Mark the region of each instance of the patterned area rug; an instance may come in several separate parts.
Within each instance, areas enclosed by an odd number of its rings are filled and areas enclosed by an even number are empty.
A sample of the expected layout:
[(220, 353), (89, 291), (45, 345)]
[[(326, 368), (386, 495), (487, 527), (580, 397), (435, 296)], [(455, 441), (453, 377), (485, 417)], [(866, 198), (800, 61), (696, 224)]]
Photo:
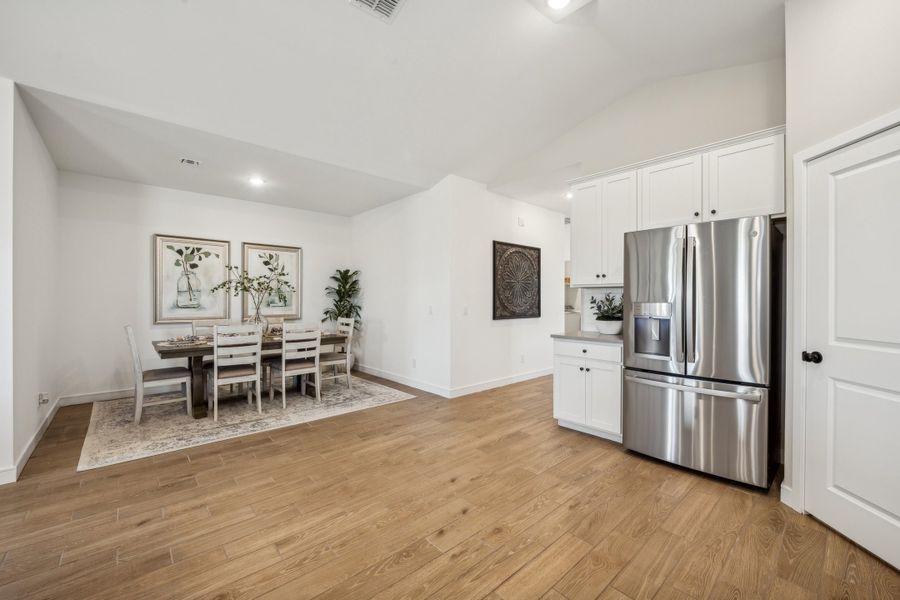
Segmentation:
[(82, 471), (147, 457), (264, 431), (271, 430), (410, 399), (416, 396), (353, 376), (353, 389), (349, 390), (341, 380), (323, 384), (321, 403), (316, 403), (314, 398), (301, 396), (297, 391), (288, 391), (287, 409), (283, 409), (280, 395), (276, 392), (274, 402), (270, 403), (267, 391), (263, 393), (262, 414), (257, 413), (256, 409), (246, 404), (246, 396), (220, 397), (218, 422), (214, 422), (211, 415), (204, 419), (194, 419), (187, 414), (183, 402), (145, 407), (140, 425), (133, 424), (134, 400), (129, 398), (94, 403), (89, 428), (83, 445), (77, 470)]

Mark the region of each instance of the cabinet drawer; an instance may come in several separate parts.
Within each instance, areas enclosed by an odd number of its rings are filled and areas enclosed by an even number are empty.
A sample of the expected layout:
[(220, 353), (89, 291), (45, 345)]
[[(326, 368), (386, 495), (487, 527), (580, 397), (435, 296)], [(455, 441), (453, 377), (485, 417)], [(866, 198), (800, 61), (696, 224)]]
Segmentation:
[(618, 345), (587, 342), (582, 342), (571, 340), (555, 340), (555, 354), (561, 356), (578, 357), (590, 359), (621, 363), (622, 359), (622, 347)]

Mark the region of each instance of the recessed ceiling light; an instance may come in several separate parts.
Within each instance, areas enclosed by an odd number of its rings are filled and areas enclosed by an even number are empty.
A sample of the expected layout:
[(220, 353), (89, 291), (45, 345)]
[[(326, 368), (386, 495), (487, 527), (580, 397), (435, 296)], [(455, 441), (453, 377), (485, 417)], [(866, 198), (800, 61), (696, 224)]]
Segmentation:
[(262, 177), (258, 176), (251, 176), (248, 181), (252, 186), (257, 187), (263, 186), (265, 184), (265, 180)]
[(550, 8), (555, 10), (559, 10), (563, 9), (569, 5), (571, 0), (547, 0), (547, 4)]
[(568, 192), (566, 192), (565, 197), (568, 201), (569, 200), (573, 199), (574, 195), (574, 193), (570, 191)]

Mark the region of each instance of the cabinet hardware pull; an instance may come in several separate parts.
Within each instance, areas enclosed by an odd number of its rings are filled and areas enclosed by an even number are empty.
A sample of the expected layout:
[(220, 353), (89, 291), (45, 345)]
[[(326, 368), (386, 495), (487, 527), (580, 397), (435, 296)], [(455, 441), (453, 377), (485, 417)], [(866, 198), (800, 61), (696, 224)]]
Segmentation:
[(587, 353), (587, 349), (582, 349), (583, 354), (584, 353)]
[(586, 368), (585, 371), (589, 372), (590, 370), (590, 368)]
[(716, 209), (712, 209), (711, 212), (712, 215), (718, 214), (717, 213)]
[(606, 278), (606, 274), (602, 274), (601, 276), (602, 278)]
[(580, 367), (579, 369), (580, 371), (584, 371), (584, 367)]
[(699, 217), (700, 213), (698, 212), (694, 212), (694, 217)]

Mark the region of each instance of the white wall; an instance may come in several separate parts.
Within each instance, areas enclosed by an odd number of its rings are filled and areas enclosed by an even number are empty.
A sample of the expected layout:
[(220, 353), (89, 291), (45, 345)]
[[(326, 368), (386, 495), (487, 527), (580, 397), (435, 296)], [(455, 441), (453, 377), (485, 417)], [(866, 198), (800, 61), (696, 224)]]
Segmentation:
[[(13, 247), (14, 365), (14, 454), (20, 470), (29, 456), (55, 409), (55, 318), (60, 308), (57, 299), (57, 169), (17, 90), (14, 109), (14, 204), (13, 213), (14, 243)], [(47, 392), (50, 403), (42, 405), (38, 404), (38, 392)]]
[(0, 484), (14, 481), (16, 477), (13, 448), (13, 425), (14, 421), (13, 398), (13, 214), (13, 146), (15, 93), (14, 82), (0, 77)]
[(505, 169), (490, 185), (493, 189), (511, 182), (535, 178), (537, 174), (557, 172), (577, 163), (579, 175), (587, 175), (748, 133), (784, 124), (785, 71), (783, 59), (770, 61), (676, 77), (640, 88), (614, 102), (540, 150)]
[[(793, 157), (795, 153), (900, 107), (900, 37), (896, 32), (900, 17), (900, 3), (895, 0), (787, 0), (785, 8), (786, 28), (786, 140), (787, 208), (789, 221), (793, 214)], [(784, 485), (789, 491), (793, 483), (793, 460), (797, 458), (790, 433), (793, 426), (791, 398), (792, 370), (788, 369), (787, 393)], [(795, 357), (802, 349), (791, 341), (787, 357)], [(790, 248), (788, 281), (792, 281), (792, 258), (794, 250)]]
[[(364, 370), (450, 397), (547, 373), (552, 366), (552, 347), (549, 335), (563, 330), (563, 282), (565, 239), (563, 215), (485, 191), (485, 185), (450, 175), (430, 190), (353, 217), (354, 265), (362, 271), (364, 331), (360, 338), (359, 358)], [(542, 247), (542, 318), (535, 319), (492, 321), (492, 243), (493, 239)], [(517, 225), (520, 216), (525, 226)]]
[[(61, 171), (59, 182), (59, 289), (64, 301), (60, 307), (58, 358), (58, 392), (66, 401), (72, 396), (122, 390), (134, 385), (123, 327), (133, 325), (145, 368), (164, 366), (153, 352), (150, 341), (190, 332), (189, 324), (153, 325), (153, 235), (157, 233), (230, 240), (232, 264), (241, 264), (241, 241), (299, 246), (303, 248), (303, 319), (317, 324), (326, 302), (323, 290), (333, 269), (350, 266), (350, 219), (283, 207), (71, 173)], [(232, 298), (231, 317), (240, 318), (240, 298)]]
[(352, 217), (352, 267), (361, 270), (363, 328), (359, 338), (358, 361), (362, 368), (376, 374), (439, 394), (445, 394), (450, 386), (450, 228), (449, 184), (445, 179), (429, 190)]
[[(553, 363), (551, 334), (564, 331), (564, 257), (567, 240), (562, 214), (491, 193), (480, 183), (450, 175), (452, 228), (450, 259), (451, 321), (451, 395), (459, 395), (549, 373)], [(492, 244), (494, 240), (527, 245), (541, 248), (541, 317), (532, 319), (492, 320)]]

